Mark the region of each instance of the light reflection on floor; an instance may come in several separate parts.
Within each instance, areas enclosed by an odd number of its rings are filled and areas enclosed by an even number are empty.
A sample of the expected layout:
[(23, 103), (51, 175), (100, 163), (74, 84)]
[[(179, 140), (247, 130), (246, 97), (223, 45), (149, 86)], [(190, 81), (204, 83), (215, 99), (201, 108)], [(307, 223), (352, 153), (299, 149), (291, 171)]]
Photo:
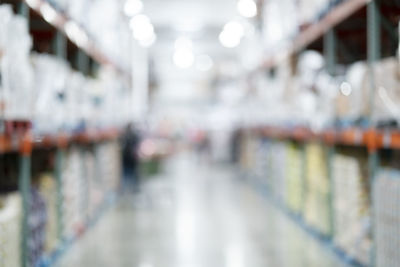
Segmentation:
[(329, 252), (274, 208), (251, 188), (235, 179), (235, 173), (228, 167), (199, 164), (191, 154), (183, 154), (167, 163), (165, 172), (160, 176), (146, 181), (140, 194), (135, 196), (128, 195), (123, 197), (116, 207), (106, 214), (104, 218), (76, 244), (68, 252), (61, 260), (58, 267), (215, 267), (328, 267), (345, 266)]

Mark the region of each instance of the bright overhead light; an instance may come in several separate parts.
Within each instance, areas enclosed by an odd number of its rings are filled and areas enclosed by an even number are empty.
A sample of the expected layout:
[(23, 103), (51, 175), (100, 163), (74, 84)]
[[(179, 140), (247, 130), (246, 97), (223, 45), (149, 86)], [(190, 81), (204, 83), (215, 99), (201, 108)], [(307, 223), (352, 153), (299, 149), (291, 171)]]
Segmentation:
[(68, 21), (67, 23), (66, 21), (64, 28), (67, 35), (70, 39), (74, 40), (75, 43), (80, 47), (86, 47), (89, 41), (89, 39), (87, 35), (84, 30), (80, 28), (77, 24), (72, 21)]
[(135, 15), (130, 21), (130, 26), (133, 32), (133, 35), (135, 39), (139, 41), (143, 41), (152, 39), (155, 34), (154, 33), (154, 28), (150, 21), (150, 20), (147, 16), (143, 15)]
[(147, 24), (151, 24), (150, 20), (146, 15), (140, 14), (142, 15), (137, 15), (132, 18), (131, 18), (130, 22), (130, 26), (132, 30), (138, 29), (138, 28), (142, 27), (142, 26)]
[(189, 68), (194, 64), (195, 58), (192, 50), (193, 48), (193, 43), (191, 39), (184, 37), (179, 37), (175, 42), (175, 51), (173, 57), (174, 64), (179, 68), (186, 69), (184, 68)]
[(210, 56), (206, 55), (201, 55), (197, 57), (196, 62), (196, 68), (200, 71), (201, 71), (205, 72), (210, 70), (213, 66), (213, 61)]
[(139, 14), (143, 9), (143, 5), (142, 1), (138, 0), (127, 0), (125, 3), (124, 8), (124, 12), (126, 16), (131, 16), (129, 17)]
[(40, 8), (40, 11), (43, 16), (43, 17), (46, 21), (50, 23), (54, 22), (57, 17), (57, 13), (53, 7), (52, 7), (47, 3), (43, 3)]
[(235, 21), (230, 21), (232, 22), (229, 22), (225, 25), (223, 30), (219, 36), (219, 39), (222, 45), (228, 48), (233, 48), (239, 45), (241, 41), (241, 39), (244, 35), (244, 30), (243, 26), (239, 23)]
[(252, 0), (239, 0), (237, 7), (239, 14), (243, 16), (243, 17), (250, 18), (255, 17), (257, 14), (257, 7), (256, 3)]
[(243, 25), (238, 22), (234, 21), (230, 21), (232, 22), (228, 22), (224, 27), (224, 31), (229, 32), (229, 33), (237, 35), (240, 39), (241, 38), (244, 36), (244, 29)]
[(150, 38), (142, 40), (139, 41), (139, 44), (144, 47), (149, 47), (153, 45), (157, 39), (157, 37), (154, 33)]
[(173, 61), (175, 65), (179, 68), (185, 69), (189, 68), (193, 65), (194, 61), (194, 56), (192, 51), (188, 49), (180, 49), (174, 52)]
[(39, 0), (26, 0), (26, 2), (28, 5), (29, 6), (32, 8), (36, 8), (38, 7), (40, 3)]
[(241, 41), (239, 37), (238, 39), (238, 36), (229, 32), (224, 31), (219, 35), (219, 39), (221, 43), (224, 47), (231, 48), (237, 47), (240, 43)]

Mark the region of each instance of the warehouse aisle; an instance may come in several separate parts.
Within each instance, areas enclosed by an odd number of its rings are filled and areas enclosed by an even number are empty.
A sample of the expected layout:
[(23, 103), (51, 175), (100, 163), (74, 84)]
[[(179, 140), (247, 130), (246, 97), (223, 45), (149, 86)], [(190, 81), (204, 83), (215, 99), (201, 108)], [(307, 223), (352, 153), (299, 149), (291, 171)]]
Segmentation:
[(98, 224), (83, 237), (82, 241), (75, 244), (59, 262), (59, 267), (88, 267), (92, 266), (99, 267), (224, 267), (240, 267), (293, 266), (316, 267), (343, 266), (339, 260), (285, 217), (252, 189), (236, 179), (234, 171), (226, 166), (211, 166), (199, 163), (193, 155), (183, 154), (169, 161), (162, 176), (146, 181), (140, 196), (124, 196), (116, 207), (107, 213)]

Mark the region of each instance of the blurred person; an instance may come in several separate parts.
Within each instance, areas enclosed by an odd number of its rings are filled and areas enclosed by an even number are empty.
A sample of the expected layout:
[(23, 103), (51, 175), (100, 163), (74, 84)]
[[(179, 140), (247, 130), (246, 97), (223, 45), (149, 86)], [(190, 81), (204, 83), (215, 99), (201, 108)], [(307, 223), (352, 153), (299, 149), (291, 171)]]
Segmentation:
[(129, 123), (126, 128), (124, 133), (122, 137), (122, 151), (123, 173), (123, 186), (122, 190), (125, 192), (129, 191), (134, 192), (139, 191), (140, 185), (139, 162), (139, 153), (140, 137), (138, 132), (135, 128), (132, 123)]

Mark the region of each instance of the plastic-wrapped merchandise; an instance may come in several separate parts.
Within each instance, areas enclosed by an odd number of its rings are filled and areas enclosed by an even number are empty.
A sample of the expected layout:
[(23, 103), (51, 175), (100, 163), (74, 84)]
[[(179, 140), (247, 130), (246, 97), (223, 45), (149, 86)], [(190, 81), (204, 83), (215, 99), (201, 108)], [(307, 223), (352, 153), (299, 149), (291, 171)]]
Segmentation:
[[(86, 22), (84, 26), (97, 42), (99, 47), (123, 66), (129, 66), (129, 62), (131, 58), (130, 51), (130, 41), (128, 37), (130, 36), (130, 29), (125, 19), (121, 14), (121, 7), (119, 1), (100, 0), (90, 2), (90, 8), (83, 11), (86, 15), (82, 16), (87, 18)], [(81, 2), (80, 0), (76, 0), (75, 2)], [(107, 12), (107, 16), (103, 15)]]
[(3, 100), (4, 115), (7, 120), (26, 120), (30, 119), (33, 107), (33, 92), (32, 88), (33, 80), (33, 73), (29, 58), (30, 50), (32, 46), (32, 41), (30, 36), (26, 19), (24, 17), (13, 15), (10, 7), (6, 5), (0, 7), (0, 13), (2, 17), (0, 29), (1, 38), (0, 45), (0, 63), (1, 85), (0, 87), (2, 91), (0, 96)]
[(334, 78), (329, 75), (325, 70), (325, 61), (323, 56), (319, 53), (315, 51), (305, 51), (300, 55), (297, 67), (297, 73), (298, 77), (294, 86), (296, 87), (292, 94), (293, 104), (295, 105), (297, 114), (293, 114), (293, 118), (295, 118), (295, 122), (301, 122), (317, 132), (322, 130), (333, 123), (335, 112), (334, 104), (337, 88), (338, 87)]
[(68, 3), (66, 12), (69, 16), (71, 18), (79, 24), (82, 25), (86, 25), (87, 23), (87, 14), (89, 10), (89, 4), (90, 4), (88, 0), (69, 0)]
[(303, 174), (305, 166), (304, 157), (304, 151), (302, 145), (292, 142), (287, 143), (287, 165), (286, 169), (287, 191), (287, 204), (290, 210), (297, 214), (301, 214), (303, 210), (304, 196), (304, 191), (305, 187), (304, 182), (304, 176)]
[(375, 254), (377, 267), (395, 267), (400, 265), (400, 256), (399, 252), (400, 240), (400, 204), (400, 172), (390, 168), (380, 170), (373, 186), (373, 197), (374, 201), (373, 205), (374, 223), (374, 229), (375, 245), (376, 249)]
[(322, 12), (324, 12), (329, 5), (330, 4), (330, 0), (300, 0), (298, 2), (299, 24), (302, 25), (306, 25), (316, 21)]
[(67, 129), (72, 132), (81, 130), (80, 128), (85, 121), (84, 106), (85, 104), (86, 92), (82, 90), (85, 82), (85, 78), (82, 74), (78, 72), (72, 71), (68, 79), (66, 99), (66, 113), (67, 113), (66, 117)]
[(0, 196), (0, 267), (16, 267), (21, 266), (20, 260), (21, 250), (20, 239), (21, 241), (21, 227), (22, 211), (21, 209), (22, 205), (21, 196), (17, 193), (8, 194)]
[(44, 248), (46, 252), (50, 252), (54, 250), (58, 243), (58, 228), (57, 221), (58, 223), (57, 212), (57, 191), (55, 178), (49, 174), (43, 174), (39, 179), (38, 187), (41, 196), (44, 200), (46, 207), (47, 220), (45, 230), (45, 243)]
[(269, 156), (269, 167), (268, 178), (271, 182), (271, 189), (276, 199), (282, 203), (286, 203), (286, 173), (286, 143), (283, 141), (274, 141), (270, 143)]
[(331, 235), (331, 219), (330, 198), (331, 190), (330, 181), (328, 176), (327, 163), (327, 154), (323, 145), (316, 143), (311, 143), (306, 145), (305, 149), (306, 153), (306, 189), (304, 217), (307, 223), (319, 231), (323, 234), (327, 235)]
[[(400, 102), (400, 64), (397, 58), (393, 58), (382, 59), (380, 62), (375, 65), (375, 75), (376, 87), (374, 99), (373, 116), (373, 121), (376, 122), (385, 121), (394, 119), (400, 124), (400, 110), (399, 106)], [(367, 82), (364, 90), (369, 90), (370, 84)]]
[(70, 71), (69, 67), (66, 62), (54, 56), (43, 54), (34, 54), (32, 57), (35, 73), (35, 95), (36, 100), (34, 112), (34, 131), (41, 133), (52, 133), (62, 129), (65, 122), (65, 107), (66, 87), (68, 78)]
[(367, 80), (368, 76), (368, 67), (366, 62), (357, 62), (350, 66), (347, 71), (346, 75), (345, 80), (340, 86), (338, 92), (336, 100), (336, 111), (337, 117), (343, 120), (349, 120), (354, 121), (362, 117), (367, 115), (367, 109), (368, 102), (364, 100), (367, 99), (365, 94), (367, 94), (363, 87)]
[(289, 0), (273, 0), (265, 3), (263, 9), (263, 31), (264, 43), (266, 47), (266, 51), (276, 52), (295, 35), (298, 31), (298, 23), (297, 18), (296, 5), (295, 1)]
[(2, 55), (5, 52), (7, 44), (8, 26), (13, 16), (13, 13), (11, 5), (7, 5), (3, 4), (4, 5), (0, 5), (0, 50)]
[(120, 185), (121, 169), (121, 159), (120, 146), (117, 141), (112, 141), (110, 142), (104, 143), (99, 146), (96, 155), (97, 160), (100, 172), (98, 180), (102, 184), (105, 195), (111, 192), (117, 192)]
[(335, 154), (333, 161), (333, 187), (334, 231), (334, 235), (333, 239), (336, 245), (363, 264), (368, 265), (370, 257), (370, 251), (372, 243), (370, 232), (370, 204), (368, 180), (367, 159), (366, 153), (361, 151), (342, 150)]
[(260, 181), (264, 184), (266, 184), (266, 179), (268, 176), (268, 164), (269, 146), (269, 141), (262, 138), (261, 137), (258, 141), (257, 148), (255, 152), (256, 160), (254, 172), (259, 181)]
[(246, 133), (243, 136), (243, 138), (241, 143), (241, 147), (240, 151), (242, 151), (240, 159), (240, 163), (242, 168), (247, 172), (249, 172), (254, 168), (255, 160), (255, 155), (254, 153), (255, 149), (255, 145), (254, 140), (250, 134)]
[(89, 218), (92, 218), (102, 202), (104, 194), (101, 189), (100, 178), (96, 171), (96, 167), (95, 156), (91, 151), (85, 151), (84, 154), (84, 159), (85, 169), (84, 173), (87, 178), (88, 196), (88, 214)]
[(83, 187), (81, 179), (81, 170), (82, 170), (80, 153), (77, 148), (72, 148), (68, 153), (66, 159), (66, 163), (62, 173), (63, 212), (64, 228), (64, 237), (70, 237), (75, 235), (77, 230), (82, 227), (85, 219), (81, 210), (81, 204), (80, 195), (81, 187)]
[(31, 186), (30, 211), (28, 221), (29, 240), (27, 241), (28, 245), (28, 258), (29, 266), (36, 266), (39, 262), (44, 252), (45, 244), (45, 232), (47, 219), (46, 208), (46, 204), (44, 200), (40, 194), (37, 188)]

